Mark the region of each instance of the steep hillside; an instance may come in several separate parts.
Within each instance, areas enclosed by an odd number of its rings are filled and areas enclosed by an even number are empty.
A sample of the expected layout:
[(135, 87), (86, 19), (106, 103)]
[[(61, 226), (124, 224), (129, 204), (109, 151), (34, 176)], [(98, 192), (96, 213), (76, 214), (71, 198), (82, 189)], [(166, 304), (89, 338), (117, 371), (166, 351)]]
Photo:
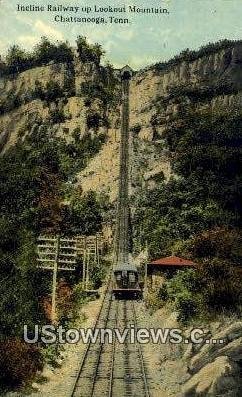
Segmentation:
[[(233, 45), (229, 48), (216, 50), (216, 46), (211, 54), (202, 56), (193, 61), (186, 61), (180, 60), (176, 66), (169, 65), (161, 71), (158, 64), (149, 69), (136, 73), (131, 82), (130, 93), (130, 104), (131, 144), (132, 156), (131, 175), (135, 194), (138, 187), (152, 188), (163, 176), (168, 181), (172, 174), (170, 160), (170, 153), (165, 143), (164, 138), (167, 130), (180, 111), (182, 104), (189, 105), (196, 96), (196, 111), (202, 111), (209, 110), (223, 114), (230, 113), (240, 109), (242, 101), (242, 44)], [(84, 189), (88, 189), (92, 186), (98, 191), (112, 192), (110, 197), (114, 199), (116, 195), (116, 184), (118, 168), (117, 163), (118, 159), (117, 144), (119, 140), (119, 132), (117, 128), (109, 131), (111, 137), (96, 158), (91, 161), (87, 168), (79, 177)], [(118, 116), (113, 125), (119, 121)]]
[[(120, 119), (120, 109), (117, 98), (116, 105), (108, 108), (104, 103), (100, 87), (108, 85), (107, 70), (94, 62), (84, 62), (75, 54), (73, 62), (61, 63), (51, 62), (47, 65), (35, 67), (13, 75), (2, 77), (0, 81), (0, 123), (1, 127), (0, 142), (3, 151), (7, 150), (11, 145), (24, 138), (27, 134), (31, 134), (43, 124), (47, 124), (51, 133), (64, 138), (68, 142), (73, 141), (73, 134), (106, 134), (107, 140), (99, 152), (78, 176), (78, 182), (86, 192), (91, 189), (107, 193), (112, 201), (116, 199), (119, 155), (118, 151)], [(240, 108), (242, 97), (242, 45), (232, 43), (224, 48), (216, 47), (207, 56), (205, 51), (195, 60), (184, 60), (182, 56), (175, 62), (168, 63), (165, 67), (158, 64), (145, 70), (136, 73), (131, 83), (130, 94), (131, 148), (133, 153), (131, 169), (133, 193), (136, 194), (137, 186), (151, 188), (164, 177), (168, 180), (171, 176), (170, 155), (164, 143), (164, 135), (168, 126), (178, 113), (182, 103), (188, 104), (196, 96), (196, 108), (222, 112), (230, 112)], [(120, 95), (119, 85), (116, 80), (116, 95)], [(178, 91), (183, 100), (176, 98)]]

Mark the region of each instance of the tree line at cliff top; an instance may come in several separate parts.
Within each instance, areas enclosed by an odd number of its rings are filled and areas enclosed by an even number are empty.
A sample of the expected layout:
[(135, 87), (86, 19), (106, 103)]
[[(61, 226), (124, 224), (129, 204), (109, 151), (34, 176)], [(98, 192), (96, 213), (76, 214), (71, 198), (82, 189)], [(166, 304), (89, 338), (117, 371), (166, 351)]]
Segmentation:
[(184, 49), (181, 53), (175, 56), (168, 61), (155, 63), (155, 64), (144, 69), (151, 69), (157, 71), (163, 71), (168, 69), (168, 68), (176, 66), (182, 62), (192, 62), (204, 56), (208, 56), (213, 54), (221, 50), (231, 49), (236, 45), (242, 45), (242, 40), (232, 40), (224, 39), (214, 43), (209, 43), (201, 47), (197, 50), (191, 50), (188, 48)]
[[(39, 43), (33, 48), (32, 52), (29, 52), (15, 44), (8, 49), (5, 59), (0, 61), (0, 75), (7, 75), (21, 72), (34, 67), (46, 65), (51, 62), (56, 63), (71, 63), (74, 59), (74, 53), (73, 49), (67, 41), (58, 41), (55, 43), (51, 42), (47, 37), (42, 37)], [(98, 43), (90, 44), (85, 37), (77, 36), (76, 42), (77, 54), (82, 62), (93, 62), (99, 65), (102, 57), (105, 53), (101, 46)]]
[[(31, 68), (45, 65), (51, 62), (56, 63), (69, 63), (73, 61), (74, 57), (74, 53), (73, 49), (67, 41), (58, 41), (55, 43), (51, 42), (47, 37), (42, 37), (39, 43), (29, 52), (15, 44), (8, 49), (6, 57), (3, 59), (0, 58), (0, 76), (18, 73)], [(191, 62), (203, 56), (208, 56), (220, 50), (232, 48), (235, 45), (242, 44), (242, 40), (229, 40), (225, 39), (214, 43), (209, 43), (196, 50), (185, 49), (179, 54), (167, 61), (163, 62), (158, 62), (151, 66), (148, 66), (144, 69), (152, 69), (158, 71), (163, 71), (170, 67), (175, 66), (184, 61)], [(105, 53), (101, 45), (97, 43), (93, 44), (88, 43), (87, 37), (77, 36), (76, 43), (77, 53), (81, 62), (93, 62), (99, 65), (101, 60)]]

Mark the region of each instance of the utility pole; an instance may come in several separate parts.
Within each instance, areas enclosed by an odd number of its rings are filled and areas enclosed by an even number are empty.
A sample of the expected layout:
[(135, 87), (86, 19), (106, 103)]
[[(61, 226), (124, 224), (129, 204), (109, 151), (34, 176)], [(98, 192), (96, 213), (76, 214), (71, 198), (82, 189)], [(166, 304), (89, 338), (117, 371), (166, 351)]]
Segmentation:
[(82, 280), (84, 288), (85, 288), (86, 272), (87, 255), (87, 245), (86, 236), (84, 236), (84, 240), (83, 253), (83, 263), (82, 276)]
[(86, 290), (88, 290), (89, 278), (89, 273), (90, 257), (90, 251), (88, 248), (87, 253), (87, 258), (86, 273)]
[(149, 259), (148, 250), (148, 243), (146, 239), (146, 244), (145, 242), (147, 257), (145, 259), (145, 269), (144, 284), (144, 291), (146, 294), (147, 290), (147, 286), (148, 272), (148, 257)]
[(56, 241), (56, 252), (54, 266), (53, 270), (52, 287), (52, 300), (51, 319), (52, 323), (55, 324), (57, 319), (56, 306), (56, 291), (57, 279), (58, 265), (59, 251), (60, 241), (60, 237), (58, 234)]
[(57, 321), (56, 300), (57, 277), (59, 271), (75, 271), (77, 266), (77, 250), (76, 246), (77, 240), (72, 238), (63, 238), (58, 235), (55, 236), (39, 236), (37, 243), (37, 247), (38, 257), (37, 261), (39, 262), (38, 269), (45, 271), (51, 271), (52, 273), (51, 303), (51, 321), (54, 325)]

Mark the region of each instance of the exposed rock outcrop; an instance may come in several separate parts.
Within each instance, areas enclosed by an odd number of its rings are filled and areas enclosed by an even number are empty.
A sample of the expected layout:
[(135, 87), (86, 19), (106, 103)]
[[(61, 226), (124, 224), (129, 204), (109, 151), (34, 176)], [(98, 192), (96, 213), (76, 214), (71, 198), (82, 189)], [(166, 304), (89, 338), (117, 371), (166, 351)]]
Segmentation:
[(221, 331), (213, 336), (213, 339), (220, 341), (224, 341), (224, 343), (209, 344), (205, 344), (200, 350), (192, 359), (190, 365), (190, 369), (192, 373), (195, 373), (208, 363), (212, 361), (217, 357), (222, 355), (226, 355), (234, 361), (238, 361), (242, 360), (242, 322), (236, 322), (226, 329)]
[(224, 356), (219, 356), (221, 357), (216, 358), (213, 362), (206, 365), (183, 386), (182, 395), (184, 397), (213, 397), (217, 396), (230, 397), (239, 397), (239, 392), (240, 370), (239, 366), (235, 363), (230, 361), (228, 357)]
[[(217, 340), (217, 343), (201, 344), (199, 349), (190, 343), (183, 357), (187, 363), (191, 378), (183, 385), (182, 392), (182, 397), (218, 397), (240, 397), (242, 388), (241, 373), (242, 351), (242, 322), (235, 322), (226, 328), (221, 329), (210, 338), (207, 333), (207, 338), (211, 340)], [(223, 340), (223, 343), (218, 342)]]

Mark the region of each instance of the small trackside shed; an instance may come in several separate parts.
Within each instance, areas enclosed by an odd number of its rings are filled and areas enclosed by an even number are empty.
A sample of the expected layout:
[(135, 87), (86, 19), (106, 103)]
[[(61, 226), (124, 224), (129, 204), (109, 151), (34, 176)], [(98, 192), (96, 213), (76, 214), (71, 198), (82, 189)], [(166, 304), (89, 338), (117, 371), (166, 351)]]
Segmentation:
[(196, 268), (197, 264), (190, 260), (182, 258), (175, 256), (168, 256), (170, 257), (166, 257), (154, 260), (147, 264), (147, 275), (152, 277), (150, 278), (153, 279), (153, 276), (161, 276), (171, 277), (179, 270), (185, 269), (188, 268)]

